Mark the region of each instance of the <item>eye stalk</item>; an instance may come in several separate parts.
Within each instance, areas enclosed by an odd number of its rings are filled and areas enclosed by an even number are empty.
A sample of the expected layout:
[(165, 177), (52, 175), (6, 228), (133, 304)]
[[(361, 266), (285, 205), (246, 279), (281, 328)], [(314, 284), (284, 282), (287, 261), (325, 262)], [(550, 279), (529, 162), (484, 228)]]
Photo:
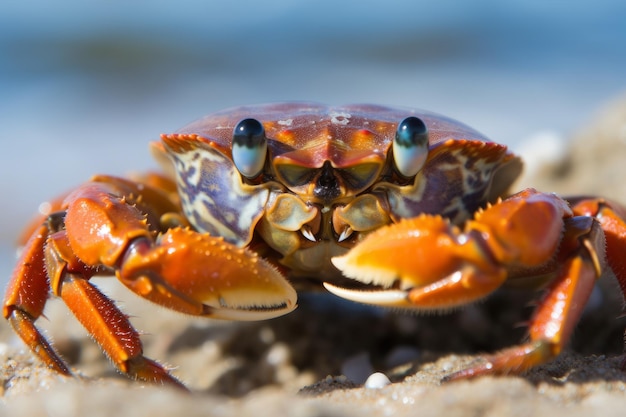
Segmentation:
[(267, 140), (263, 125), (256, 119), (249, 118), (241, 121), (236, 125), (233, 132), (232, 149), (233, 162), (240, 173), (245, 177), (251, 179), (257, 177), (261, 172), (265, 163), (267, 152)]
[(392, 146), (394, 163), (397, 170), (402, 176), (409, 177), (415, 176), (422, 168), (428, 156), (429, 144), (428, 129), (422, 120), (416, 117), (411, 116), (406, 118), (398, 125), (395, 138)]

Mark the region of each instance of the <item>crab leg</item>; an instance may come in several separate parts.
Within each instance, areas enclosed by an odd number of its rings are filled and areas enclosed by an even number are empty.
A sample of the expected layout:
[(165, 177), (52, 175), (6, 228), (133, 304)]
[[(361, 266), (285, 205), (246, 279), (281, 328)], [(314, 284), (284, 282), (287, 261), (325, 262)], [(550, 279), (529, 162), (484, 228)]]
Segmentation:
[[(184, 388), (182, 384), (168, 373), (163, 366), (143, 356), (142, 351), (142, 345), (139, 335), (127, 318), (115, 305), (115, 304), (90, 283), (82, 278), (67, 274), (64, 278), (59, 289), (59, 294), (67, 306), (104, 350), (109, 358), (121, 372), (132, 377), (140, 380), (163, 384), (170, 384)], [(84, 314), (88, 311), (89, 315)]]
[(605, 235), (606, 241), (606, 246), (607, 260), (611, 268), (615, 274), (623, 294), (626, 295), (626, 255), (626, 219), (626, 209), (618, 204), (606, 199), (596, 198), (568, 198), (576, 215), (582, 215), (596, 218), (600, 223)]
[[(616, 277), (621, 289), (622, 294), (626, 299), (626, 256), (623, 256), (626, 252), (626, 209), (620, 205), (609, 200), (598, 198), (578, 198), (569, 200), (572, 204), (574, 212), (579, 215), (591, 216), (597, 219), (600, 223), (606, 239), (606, 251), (608, 263)], [(624, 335), (624, 354), (621, 364), (621, 369), (626, 369), (626, 329)]]
[(565, 201), (553, 195), (526, 190), (481, 211), (460, 230), (437, 216), (424, 216), (401, 222), (371, 234), (359, 245), (342, 257), (332, 259), (336, 266), (346, 274), (362, 282), (380, 284), (384, 289), (377, 291), (356, 291), (325, 284), (328, 289), (338, 295), (356, 301), (418, 309), (442, 309), (462, 305), (490, 294), (506, 280), (553, 275), (547, 296), (540, 303), (530, 324), (528, 343), (486, 357), (484, 363), (452, 375), (450, 379), (462, 378), (489, 373), (519, 372), (555, 357), (567, 342), (597, 279), (604, 268), (605, 245), (604, 234), (597, 220), (584, 216), (573, 217), (573, 213)]
[(598, 222), (589, 217), (576, 217), (572, 229), (566, 231), (562, 248), (577, 247), (566, 258), (558, 269), (556, 278), (551, 282), (543, 298), (538, 305), (529, 324), (528, 333), (528, 342), (483, 357), (480, 363), (447, 376), (444, 380), (455, 380), (487, 374), (496, 374), (519, 373), (557, 357), (568, 342), (573, 331), (580, 318), (597, 279), (603, 273), (600, 261), (604, 247), (604, 236)]
[(44, 246), (48, 233), (47, 225), (41, 225), (35, 231), (23, 250), (6, 292), (3, 307), (3, 315), (25, 343), (47, 366), (64, 375), (71, 375), (70, 371), (63, 360), (59, 357), (46, 339), (34, 325), (34, 321), (42, 315), (50, 289), (44, 263)]

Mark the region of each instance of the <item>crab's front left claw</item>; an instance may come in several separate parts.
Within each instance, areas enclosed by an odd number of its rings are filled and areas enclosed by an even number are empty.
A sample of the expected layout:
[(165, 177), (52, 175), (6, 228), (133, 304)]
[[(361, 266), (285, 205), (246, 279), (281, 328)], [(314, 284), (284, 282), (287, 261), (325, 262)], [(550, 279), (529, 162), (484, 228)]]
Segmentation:
[(145, 238), (139, 238), (132, 242), (117, 273), (120, 281), (133, 291), (145, 298), (164, 306), (187, 314), (233, 320), (262, 320), (287, 314), (296, 307), (297, 296), (295, 291), (277, 269), (253, 252), (225, 242), (222, 237), (216, 237), (181, 228), (167, 230), (155, 243)]

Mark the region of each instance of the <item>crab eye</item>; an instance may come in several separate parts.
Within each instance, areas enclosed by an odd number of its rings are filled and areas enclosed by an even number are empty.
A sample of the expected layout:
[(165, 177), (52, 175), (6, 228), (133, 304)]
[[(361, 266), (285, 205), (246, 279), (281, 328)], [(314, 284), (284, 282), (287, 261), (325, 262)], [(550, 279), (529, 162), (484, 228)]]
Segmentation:
[(407, 117), (398, 125), (395, 138), (393, 142), (393, 157), (396, 169), (402, 175), (406, 177), (411, 177), (417, 174), (423, 166), (427, 158), (429, 145), (428, 130), (423, 121), (416, 117)]
[(233, 162), (240, 173), (247, 178), (253, 178), (259, 175), (264, 166), (267, 152), (267, 141), (263, 125), (257, 119), (244, 119), (237, 124), (233, 131), (232, 150)]

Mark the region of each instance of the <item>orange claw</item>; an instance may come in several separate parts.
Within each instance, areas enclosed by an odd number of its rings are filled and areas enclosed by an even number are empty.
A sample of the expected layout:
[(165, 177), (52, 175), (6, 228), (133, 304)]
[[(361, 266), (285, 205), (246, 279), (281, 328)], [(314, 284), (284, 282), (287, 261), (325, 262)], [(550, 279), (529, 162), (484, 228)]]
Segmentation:
[[(177, 227), (170, 229), (173, 225), (187, 226), (175, 196), (161, 183), (167, 179), (148, 176), (146, 184), (113, 177), (99, 176), (67, 195), (62, 204), (57, 202), (55, 209), (64, 210), (53, 214), (35, 229), (25, 246), (6, 293), (3, 308), (3, 315), (29, 347), (46, 365), (65, 375), (70, 375), (70, 370), (33, 323), (42, 314), (49, 292), (59, 296), (102, 348), (120, 371), (134, 378), (157, 383), (165, 383), (181, 388), (185, 387), (161, 365), (143, 356), (140, 335), (117, 306), (88, 281), (93, 275), (113, 273), (130, 289), (152, 301), (184, 313), (219, 318), (256, 320), (279, 316), (293, 310), (296, 305), (296, 292), (275, 268), (249, 251), (238, 248), (218, 238)], [(149, 185), (155, 181), (164, 188), (163, 192)]]
[(70, 245), (76, 256), (89, 265), (104, 265), (115, 268), (118, 278), (129, 288), (143, 297), (167, 307), (184, 313), (218, 318), (258, 320), (277, 316), (287, 313), (295, 308), (296, 292), (272, 266), (251, 252), (226, 242), (220, 237), (215, 237), (181, 228), (169, 229), (154, 242), (148, 222), (142, 212), (128, 202), (126, 197), (116, 197), (116, 190), (106, 183), (93, 183), (81, 187), (67, 197), (68, 205), (65, 224)]
[[(563, 228), (563, 217), (571, 216), (571, 211), (566, 203), (558, 197), (527, 190), (477, 213), (474, 219), (467, 222), (463, 231), (439, 216), (423, 215), (375, 231), (344, 256), (333, 258), (333, 263), (346, 275), (364, 283), (374, 283), (386, 288), (399, 286), (399, 290), (387, 290), (380, 292), (352, 292), (352, 295), (366, 297), (358, 301), (378, 303), (375, 294), (386, 305), (419, 309), (444, 309), (462, 305), (481, 298), (498, 288), (509, 276), (508, 272), (511, 268), (530, 269), (544, 266), (554, 257), (554, 253), (560, 242)], [(332, 287), (335, 292), (338, 288), (327, 284), (327, 288)], [(343, 297), (351, 295), (344, 292)]]
[(189, 314), (222, 319), (249, 320), (261, 320), (285, 314), (295, 309), (297, 296), (293, 288), (274, 267), (255, 253), (228, 243), (221, 238), (180, 228), (168, 230), (159, 240), (157, 245), (153, 245), (146, 239), (134, 241), (126, 255), (118, 272), (119, 279), (130, 289), (145, 298), (172, 309)]
[(461, 230), (440, 217), (424, 215), (414, 219), (405, 220), (372, 233), (345, 256), (332, 259), (335, 265), (347, 275), (361, 282), (378, 284), (383, 288), (376, 291), (358, 291), (325, 284), (326, 288), (337, 295), (357, 301), (425, 310), (444, 309), (465, 304), (490, 294), (508, 279), (522, 279), (549, 275), (553, 277), (546, 296), (540, 303), (530, 324), (529, 342), (485, 357), (483, 363), (450, 375), (447, 379), (466, 378), (484, 374), (521, 372), (557, 356), (567, 342), (597, 279), (604, 268), (604, 234), (598, 222), (591, 217), (575, 217), (567, 202), (556, 196), (529, 189), (480, 211)]

